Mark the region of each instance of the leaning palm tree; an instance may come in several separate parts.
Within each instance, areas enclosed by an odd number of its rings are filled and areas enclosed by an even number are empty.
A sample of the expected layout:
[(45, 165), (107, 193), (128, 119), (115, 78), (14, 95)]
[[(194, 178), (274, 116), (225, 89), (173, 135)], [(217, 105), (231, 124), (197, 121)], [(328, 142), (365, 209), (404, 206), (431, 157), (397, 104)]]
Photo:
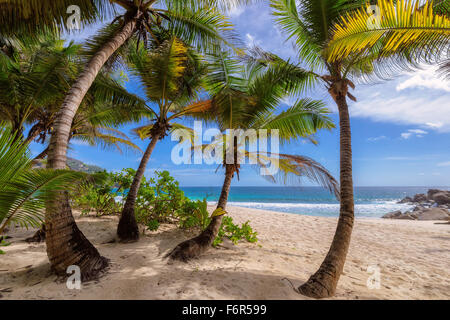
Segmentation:
[[(321, 129), (333, 129), (334, 125), (328, 115), (328, 111), (321, 102), (307, 99), (299, 99), (287, 110), (276, 113), (287, 94), (286, 89), (285, 73), (289, 67), (284, 63), (273, 68), (265, 69), (258, 64), (249, 64), (245, 69), (240, 62), (222, 53), (212, 59), (209, 71), (209, 92), (212, 98), (195, 104), (193, 108), (206, 108), (208, 112), (194, 115), (199, 118), (218, 124), (220, 133), (215, 136), (213, 145), (201, 146), (201, 150), (214, 155), (225, 170), (225, 177), (216, 210), (208, 227), (198, 236), (181, 243), (166, 255), (172, 259), (186, 261), (199, 256), (210, 248), (218, 233), (225, 210), (232, 180), (235, 175), (239, 176), (242, 161), (238, 160), (248, 158), (250, 162), (262, 169), (266, 178), (272, 182), (280, 181), (286, 184), (292, 177), (300, 179), (306, 177), (324, 186), (338, 195), (338, 183), (325, 168), (313, 160), (303, 156), (283, 154), (261, 150), (245, 150), (246, 140), (238, 132), (245, 129), (255, 133), (261, 140), (270, 136), (278, 135), (281, 143), (303, 138), (316, 142), (312, 135)], [(259, 130), (266, 133), (259, 137)], [(278, 170), (272, 168), (278, 164)]]
[(151, 155), (158, 141), (163, 139), (172, 129), (184, 127), (182, 125), (173, 121), (189, 114), (203, 111), (203, 108), (193, 107), (185, 108), (189, 101), (196, 99), (206, 70), (199, 55), (176, 37), (172, 36), (158, 44), (149, 52), (142, 47), (136, 49), (132, 47), (128, 54), (129, 65), (132, 75), (141, 83), (147, 99), (150, 122), (134, 130), (143, 139), (150, 139), (128, 193), (117, 229), (117, 236), (121, 242), (137, 241), (139, 237), (139, 233), (134, 212), (135, 203), (145, 169)]
[[(104, 42), (99, 43), (98, 49), (86, 65), (85, 69), (79, 76), (69, 91), (62, 105), (55, 123), (55, 130), (51, 137), (48, 159), (48, 167), (53, 168), (64, 168), (66, 161), (67, 145), (70, 132), (70, 125), (79, 106), (100, 70), (123, 44), (135, 35), (139, 43), (142, 38), (145, 46), (149, 39), (157, 40), (154, 34), (161, 30), (167, 30), (179, 37), (188, 44), (203, 50), (210, 48), (217, 49), (222, 43), (230, 43), (234, 38), (226, 34), (231, 32), (231, 26), (227, 19), (217, 10), (215, 6), (226, 7), (240, 3), (245, 3), (249, 0), (152, 0), (113, 0), (109, 2), (115, 4), (126, 12), (115, 18), (112, 24), (110, 36), (102, 38)], [(71, 215), (69, 204), (63, 200), (57, 205), (47, 207), (46, 220), (50, 223), (47, 232), (47, 252), (52, 266), (56, 273), (64, 274), (69, 262), (73, 263), (82, 262), (81, 273), (88, 277), (93, 276), (107, 265), (106, 261), (83, 235), (76, 226)], [(60, 241), (61, 229), (66, 231), (66, 241)], [(56, 220), (61, 223), (51, 224)]]

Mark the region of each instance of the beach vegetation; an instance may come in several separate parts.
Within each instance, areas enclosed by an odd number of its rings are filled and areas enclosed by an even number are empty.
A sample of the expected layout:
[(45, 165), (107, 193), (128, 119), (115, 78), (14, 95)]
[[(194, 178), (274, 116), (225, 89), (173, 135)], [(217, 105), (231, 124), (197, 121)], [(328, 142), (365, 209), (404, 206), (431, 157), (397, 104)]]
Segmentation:
[(46, 201), (52, 201), (55, 195), (71, 190), (88, 179), (88, 175), (84, 173), (67, 170), (37, 169), (32, 169), (32, 160), (28, 148), (28, 144), (16, 138), (16, 134), (3, 123), (0, 127), (0, 235), (4, 233), (5, 228), (10, 225), (18, 226), (27, 228), (34, 227), (40, 227), (44, 219), (43, 211)]
[[(297, 183), (306, 177), (320, 184), (338, 196), (338, 184), (332, 175), (319, 163), (307, 157), (270, 152), (245, 150), (244, 146), (238, 146), (237, 135), (230, 139), (226, 138), (226, 131), (230, 129), (255, 130), (266, 129), (270, 133), (272, 129), (276, 129), (281, 143), (287, 143), (297, 139), (317, 143), (313, 135), (321, 129), (333, 130), (334, 124), (328, 115), (329, 111), (325, 108), (322, 102), (309, 99), (297, 99), (287, 110), (279, 111), (280, 104), (289, 94), (287, 89), (292, 81), (286, 77), (291, 66), (281, 59), (269, 67), (255, 59), (248, 58), (246, 64), (239, 58), (231, 56), (225, 52), (208, 57), (208, 75), (206, 80), (209, 97), (203, 101), (194, 103), (192, 107), (203, 108), (210, 112), (196, 113), (190, 117), (218, 124), (219, 131), (214, 140), (216, 144), (220, 144), (222, 167), (225, 171), (224, 181), (216, 210), (222, 210), (221, 214), (213, 216), (207, 228), (197, 236), (181, 243), (167, 254), (172, 259), (186, 261), (199, 256), (210, 248), (217, 236), (226, 213), (226, 206), (232, 180), (235, 176), (239, 177), (241, 163), (238, 159), (238, 150), (242, 150), (244, 158), (250, 159), (257, 168), (265, 169), (273, 162), (277, 162), (279, 167), (277, 173), (262, 175), (272, 182), (288, 183), (293, 180)], [(308, 78), (308, 73), (300, 72), (292, 78)], [(227, 161), (227, 153), (234, 155), (232, 163)], [(202, 151), (211, 145), (202, 145), (197, 147)]]

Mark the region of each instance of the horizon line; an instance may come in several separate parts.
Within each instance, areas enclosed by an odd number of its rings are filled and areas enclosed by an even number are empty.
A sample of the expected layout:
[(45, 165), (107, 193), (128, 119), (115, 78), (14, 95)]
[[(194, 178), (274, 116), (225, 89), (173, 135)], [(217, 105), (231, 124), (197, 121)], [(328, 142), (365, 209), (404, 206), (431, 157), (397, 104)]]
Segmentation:
[[(372, 185), (374, 186), (366, 185), (362, 185), (360, 186), (354, 186), (355, 188), (364, 187), (395, 187), (426, 188), (450, 188), (450, 186), (438, 186), (434, 185), (426, 186), (410, 185), (412, 186), (404, 185)], [(267, 188), (271, 188), (275, 187), (277, 188), (294, 187), (298, 188), (309, 187), (321, 188), (326, 189), (326, 188), (319, 186), (275, 186), (277, 185), (271, 186), (266, 186), (246, 185), (243, 185), (239, 186), (230, 186), (233, 187), (248, 187)], [(200, 187), (222, 187), (222, 185), (214, 185), (194, 186), (190, 186), (180, 185), (180, 187), (193, 187), (191, 188)]]

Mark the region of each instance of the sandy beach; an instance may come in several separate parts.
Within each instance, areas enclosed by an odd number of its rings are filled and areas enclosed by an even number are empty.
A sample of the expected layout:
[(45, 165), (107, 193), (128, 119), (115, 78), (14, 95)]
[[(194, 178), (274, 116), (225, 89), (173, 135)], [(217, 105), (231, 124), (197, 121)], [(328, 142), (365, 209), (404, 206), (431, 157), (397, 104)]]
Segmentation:
[[(236, 246), (227, 242), (218, 249), (212, 249), (201, 258), (188, 263), (177, 262), (169, 265), (163, 256), (177, 244), (193, 235), (169, 225), (163, 225), (158, 232), (146, 232), (139, 242), (128, 244), (106, 243), (114, 237), (118, 218), (114, 217), (77, 217), (78, 226), (106, 258), (111, 259), (111, 266), (108, 272), (98, 280), (82, 284), (81, 290), (71, 290), (51, 272), (45, 249), (45, 244), (28, 244), (22, 240), (33, 234), (33, 230), (15, 229), (9, 233), (11, 245), (4, 248), (5, 255), (0, 256), (0, 293), (3, 299), (308, 299), (294, 292), (286, 278), (296, 286), (306, 281), (317, 268), (325, 256), (333, 235), (337, 219), (297, 215), (237, 207), (228, 207), (229, 214), (238, 222), (250, 220), (253, 227), (258, 233), (259, 241), (255, 244), (242, 242)], [(414, 221), (371, 219), (356, 219), (351, 245), (344, 271), (334, 299), (450, 299), (450, 225), (438, 224), (434, 221)], [(366, 281), (373, 273), (367, 271), (369, 266), (380, 268), (380, 288), (369, 288)]]

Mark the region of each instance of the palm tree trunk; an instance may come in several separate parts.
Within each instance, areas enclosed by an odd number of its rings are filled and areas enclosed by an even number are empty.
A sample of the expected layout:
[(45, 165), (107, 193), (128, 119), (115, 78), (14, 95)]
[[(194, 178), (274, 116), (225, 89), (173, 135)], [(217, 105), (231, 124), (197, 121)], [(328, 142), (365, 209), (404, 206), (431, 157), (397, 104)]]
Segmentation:
[[(86, 280), (95, 277), (108, 266), (107, 259), (101, 256), (94, 246), (89, 242), (78, 228), (72, 215), (67, 194), (62, 194), (46, 204), (45, 220), (47, 252), (52, 268), (57, 274), (66, 275), (67, 266), (76, 265), (80, 267), (82, 279)], [(72, 122), (81, 102), (103, 65), (118, 48), (133, 34), (136, 24), (137, 16), (125, 24), (123, 28), (93, 56), (68, 93), (54, 123), (54, 130), (50, 141), (47, 167), (57, 169), (64, 169), (66, 165), (67, 148)]]
[(152, 138), (142, 158), (138, 169), (135, 175), (126, 200), (119, 222), (117, 230), (117, 235), (120, 242), (126, 242), (137, 241), (139, 238), (139, 232), (137, 223), (135, 217), (135, 204), (141, 183), (143, 177), (145, 172), (146, 166), (155, 147), (161, 135), (156, 133)]
[[(208, 250), (211, 246), (215, 238), (216, 238), (222, 222), (223, 215), (213, 217), (209, 225), (201, 234), (194, 238), (183, 242), (178, 245), (169, 253), (165, 256), (173, 260), (177, 260), (186, 262), (191, 259), (199, 256)], [(234, 175), (235, 167), (233, 164), (227, 164), (226, 167), (225, 177), (220, 197), (218, 201), (217, 208), (225, 209), (226, 207), (228, 197), (232, 180)]]
[(299, 292), (304, 295), (315, 298), (322, 298), (334, 296), (339, 278), (343, 270), (346, 257), (350, 243), (351, 235), (354, 222), (354, 197), (353, 192), (352, 167), (351, 128), (348, 107), (346, 100), (346, 89), (337, 96), (333, 95), (339, 110), (340, 126), (340, 213), (336, 231), (331, 246), (327, 255), (317, 272), (304, 284), (298, 288)]

